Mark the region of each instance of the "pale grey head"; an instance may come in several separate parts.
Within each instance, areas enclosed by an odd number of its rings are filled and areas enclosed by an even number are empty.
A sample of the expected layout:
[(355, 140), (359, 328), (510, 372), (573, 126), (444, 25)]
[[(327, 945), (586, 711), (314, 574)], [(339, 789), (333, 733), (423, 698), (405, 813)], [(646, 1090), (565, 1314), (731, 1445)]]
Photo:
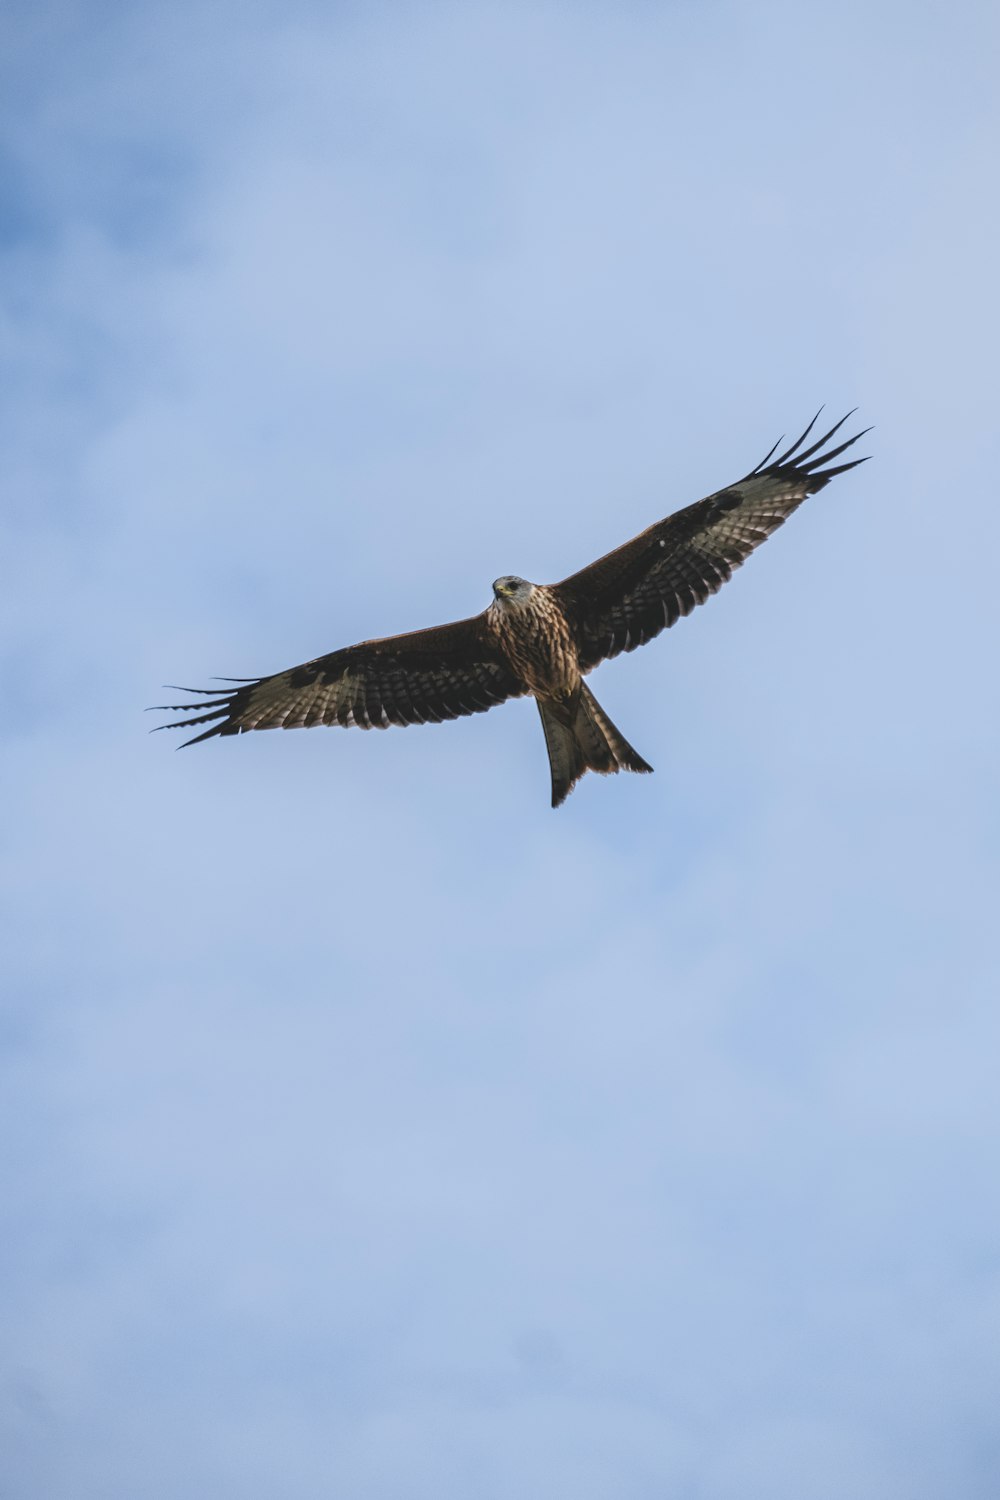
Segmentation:
[(534, 591), (535, 585), (515, 575), (505, 575), (495, 580), (492, 586), (496, 603), (506, 606), (519, 607), (527, 603)]

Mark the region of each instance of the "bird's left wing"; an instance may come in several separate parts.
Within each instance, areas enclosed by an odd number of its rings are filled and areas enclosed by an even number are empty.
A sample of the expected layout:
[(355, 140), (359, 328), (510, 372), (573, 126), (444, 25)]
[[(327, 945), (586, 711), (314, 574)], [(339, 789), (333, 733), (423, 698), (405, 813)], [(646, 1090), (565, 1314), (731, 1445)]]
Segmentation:
[(439, 721), (484, 711), (525, 691), (497, 647), (484, 615), (409, 634), (360, 643), (260, 680), (223, 679), (240, 683), (229, 690), (178, 689), (201, 694), (204, 701), (159, 706), (174, 713), (198, 711), (195, 717), (177, 720), (158, 728), (182, 728), (220, 721), (184, 743), (190, 745), (216, 735), (232, 735), (256, 729), (308, 727), (319, 725), (356, 726), (365, 729)]
[(645, 643), (714, 594), (756, 547), (770, 536), (807, 497), (827, 484), (830, 479), (866, 460), (858, 459), (824, 468), (851, 447), (864, 433), (823, 451), (848, 417), (803, 451), (816, 417), (794, 445), (772, 462), (775, 448), (744, 479), (668, 517), (588, 567), (552, 587), (575, 633), (581, 669), (587, 672), (601, 661)]

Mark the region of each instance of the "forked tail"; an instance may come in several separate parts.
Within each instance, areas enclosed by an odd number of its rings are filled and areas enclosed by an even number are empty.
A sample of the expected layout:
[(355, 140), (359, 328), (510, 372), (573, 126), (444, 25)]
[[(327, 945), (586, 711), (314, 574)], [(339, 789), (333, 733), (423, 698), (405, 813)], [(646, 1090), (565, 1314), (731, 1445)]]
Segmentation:
[(604, 775), (623, 770), (647, 774), (653, 770), (628, 743), (604, 712), (584, 683), (566, 700), (537, 700), (547, 746), (552, 776), (552, 806), (557, 807), (563, 802), (578, 780), (590, 769)]

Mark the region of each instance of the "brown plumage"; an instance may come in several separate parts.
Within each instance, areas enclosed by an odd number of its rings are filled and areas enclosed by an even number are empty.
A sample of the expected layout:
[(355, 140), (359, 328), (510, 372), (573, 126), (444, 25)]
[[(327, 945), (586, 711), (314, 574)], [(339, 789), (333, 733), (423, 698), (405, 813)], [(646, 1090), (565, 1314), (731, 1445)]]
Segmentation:
[(864, 433), (823, 451), (846, 419), (803, 450), (817, 418), (785, 453), (773, 459), (778, 444), (744, 479), (660, 521), (629, 542), (554, 586), (534, 585), (511, 575), (497, 579), (490, 608), (473, 618), (419, 632), (360, 643), (274, 675), (258, 679), (222, 679), (238, 685), (216, 690), (180, 689), (201, 694), (201, 703), (165, 705), (169, 711), (198, 713), (160, 728), (213, 725), (185, 743), (257, 729), (308, 727), (321, 724), (375, 728), (439, 721), (486, 710), (510, 698), (531, 694), (538, 701), (552, 772), (552, 806), (558, 806), (585, 772), (651, 771), (599, 707), (581, 678), (601, 662), (645, 643), (716, 592), (732, 573), (805, 499), (864, 458), (829, 466)]

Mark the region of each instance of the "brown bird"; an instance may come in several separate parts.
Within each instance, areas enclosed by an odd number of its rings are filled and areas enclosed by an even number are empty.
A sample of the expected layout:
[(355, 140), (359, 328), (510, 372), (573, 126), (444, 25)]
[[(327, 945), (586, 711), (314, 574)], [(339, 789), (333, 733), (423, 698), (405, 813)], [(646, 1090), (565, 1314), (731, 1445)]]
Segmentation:
[(865, 434), (859, 433), (829, 450), (826, 446), (852, 412), (806, 449), (802, 449), (820, 413), (796, 442), (775, 460), (776, 445), (745, 478), (667, 517), (614, 551), (555, 585), (536, 585), (514, 575), (497, 578), (490, 607), (473, 618), (412, 633), (360, 643), (261, 679), (220, 679), (237, 685), (230, 689), (176, 689), (201, 695), (202, 703), (163, 705), (170, 712), (198, 713), (159, 728), (187, 727), (222, 720), (184, 744), (261, 729), (336, 725), (366, 729), (440, 721), (487, 710), (507, 699), (532, 694), (538, 704), (551, 767), (553, 807), (560, 805), (584, 772), (652, 771), (601, 709), (582, 678), (601, 662), (645, 643), (715, 593), (734, 571), (809, 496), (865, 458), (828, 466)]

